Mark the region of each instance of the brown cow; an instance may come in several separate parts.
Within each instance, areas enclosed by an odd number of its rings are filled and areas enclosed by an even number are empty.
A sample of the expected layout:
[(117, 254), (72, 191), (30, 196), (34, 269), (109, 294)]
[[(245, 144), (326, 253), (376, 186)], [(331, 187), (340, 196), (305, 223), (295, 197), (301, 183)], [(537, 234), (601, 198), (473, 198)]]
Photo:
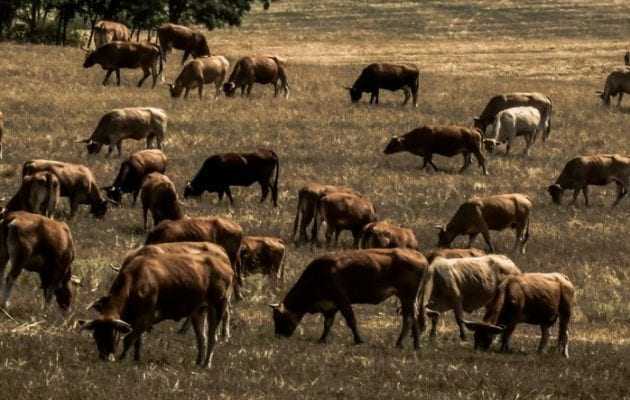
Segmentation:
[[(123, 349), (119, 359), (124, 359), (130, 347), (134, 345), (134, 359), (139, 362), (142, 343), (142, 333), (152, 330), (153, 325), (164, 320), (179, 320), (183, 318), (190, 318), (196, 334), (198, 354), (196, 364), (202, 367), (211, 367), (218, 326), (228, 312), (233, 278), (233, 272), (228, 264), (220, 258), (207, 255), (161, 254), (154, 256), (139, 256), (134, 258), (123, 267), (111, 286), (109, 294), (96, 302), (95, 309), (102, 315), (91, 321), (81, 321), (82, 329), (93, 331), (93, 335), (99, 352), (99, 357), (104, 360), (111, 358), (116, 350), (119, 335), (125, 333)], [(204, 318), (207, 318), (207, 331), (204, 333)]]
[(69, 228), (65, 223), (52, 220), (43, 216), (21, 211), (8, 213), (0, 223), (0, 287), (7, 262), (11, 260), (11, 268), (6, 277), (0, 307), (7, 308), (13, 285), (23, 269), (38, 273), (44, 294), (44, 309), (49, 303), (54, 295), (61, 310), (65, 312), (69, 309), (72, 299), (72, 293), (70, 289), (71, 276), (71, 265), (75, 256), (72, 236)]
[(108, 200), (101, 193), (94, 177), (91, 171), (87, 166), (56, 161), (36, 159), (25, 162), (22, 169), (22, 177), (40, 172), (47, 171), (53, 174), (58, 178), (60, 185), (60, 196), (69, 198), (70, 206), (71, 210), (70, 219), (74, 218), (78, 209), (79, 205), (84, 204), (90, 205), (90, 213), (97, 218), (103, 218), (107, 211)]
[(414, 348), (419, 349), (419, 330), (415, 302), (423, 275), (427, 268), (427, 262), (423, 255), (415, 251), (406, 249), (371, 249), (350, 251), (321, 256), (309, 263), (298, 280), (286, 295), (282, 303), (272, 305), (275, 330), (276, 335), (290, 337), (306, 313), (322, 313), (324, 317), (324, 329), (319, 341), (325, 343), (332, 328), (337, 311), (341, 312), (348, 326), (352, 331), (355, 344), (363, 343), (358, 331), (352, 304), (379, 304), (394, 295), (399, 298), (402, 308), (402, 329), (395, 346), (400, 348), (411, 327), (413, 336)]
[(198, 90), (199, 98), (203, 99), (203, 88), (204, 84), (215, 84), (215, 99), (219, 97), (221, 92), (222, 86), (227, 76), (229, 69), (229, 62), (224, 56), (210, 56), (199, 58), (191, 61), (186, 64), (173, 84), (169, 84), (170, 93), (172, 98), (179, 98), (184, 90), (184, 98), (187, 98), (190, 90), (196, 87)]
[(210, 242), (215, 243), (223, 247), (228, 255), (232, 266), (235, 272), (235, 295), (237, 299), (241, 299), (240, 288), (242, 281), (239, 251), (243, 235), (243, 231), (241, 226), (229, 219), (217, 217), (208, 217), (206, 218), (198, 217), (196, 218), (187, 218), (175, 221), (169, 220), (163, 221), (155, 227), (148, 234), (144, 245), (174, 242)]
[(554, 203), (561, 204), (562, 197), (564, 190), (573, 190), (573, 199), (571, 204), (575, 204), (580, 191), (582, 191), (586, 206), (589, 206), (588, 193), (588, 186), (591, 185), (603, 186), (614, 182), (617, 187), (617, 195), (613, 205), (615, 207), (628, 192), (630, 176), (630, 158), (616, 154), (607, 155), (601, 154), (602, 155), (585, 156), (577, 157), (567, 162), (560, 175), (554, 184), (548, 187), (548, 191), (551, 196)]
[(327, 226), (325, 234), (327, 247), (329, 246), (334, 232), (335, 238), (335, 245), (337, 245), (339, 235), (342, 230), (351, 230), (354, 239), (353, 246), (357, 249), (363, 230), (366, 225), (377, 220), (376, 213), (372, 204), (368, 199), (349, 193), (337, 192), (333, 192), (321, 198), (314, 218), (312, 233), (312, 239), (314, 243), (318, 243), (318, 225), (325, 221)]
[(486, 168), (485, 159), (481, 152), (482, 136), (480, 132), (476, 129), (458, 126), (431, 126), (427, 125), (418, 128), (400, 137), (396, 136), (391, 139), (384, 150), (384, 154), (388, 155), (406, 151), (424, 158), (422, 168), (425, 168), (429, 164), (438, 172), (437, 166), (432, 161), (433, 154), (437, 154), (448, 157), (452, 157), (458, 154), (463, 154), (464, 160), (464, 164), (460, 170), (460, 174), (467, 169), (471, 163), (471, 154), (473, 154), (482, 170), (484, 175), (488, 174)]
[(440, 248), (433, 250), (425, 255), (430, 265), (436, 257), (442, 257), (448, 259), (458, 258), (479, 257), (485, 256), (487, 253), (482, 250), (474, 248), (463, 249), (453, 248)]
[[(116, 73), (117, 85), (120, 86), (120, 69), (124, 68), (131, 69), (141, 68), (143, 71), (143, 76), (136, 86), (141, 87), (144, 81), (151, 75), (153, 80), (152, 88), (156, 86), (158, 74), (162, 74), (163, 65), (159, 47), (151, 43), (144, 43), (115, 41), (106, 44), (93, 51), (87, 53), (83, 66), (85, 68), (89, 68), (96, 64), (100, 64), (101, 68), (107, 71), (105, 78), (102, 84), (106, 86), (113, 71)], [(158, 72), (157, 68), (158, 63), (160, 67)]]
[(393, 248), (397, 247), (402, 248), (418, 249), (418, 242), (412, 229), (401, 227), (394, 225), (387, 221), (371, 222), (364, 227), (360, 243), (360, 248)]
[(618, 96), (617, 107), (620, 107), (624, 93), (630, 93), (630, 69), (626, 68), (620, 68), (611, 72), (607, 77), (605, 84), (604, 90), (596, 92), (606, 106), (610, 106), (610, 98), (613, 97)]
[(267, 275), (271, 284), (274, 288), (278, 288), (278, 281), (284, 283), (284, 268), (285, 244), (282, 239), (271, 237), (249, 236), (243, 236), (240, 254), (242, 273), (245, 276), (256, 273)]
[(153, 172), (146, 176), (143, 181), (140, 194), (143, 210), (143, 215), (144, 229), (147, 230), (148, 226), (148, 222), (147, 215), (149, 210), (151, 211), (154, 227), (164, 220), (179, 220), (185, 217), (181, 209), (175, 186), (171, 180), (167, 176), (157, 172)]
[(465, 321), (465, 325), (475, 333), (475, 349), (489, 350), (495, 335), (501, 334), (501, 352), (510, 352), (509, 345), (511, 336), (518, 322), (541, 326), (541, 337), (538, 349), (539, 354), (543, 352), (549, 340), (549, 329), (559, 319), (558, 349), (562, 352), (564, 357), (569, 358), (568, 345), (568, 327), (571, 318), (574, 302), (575, 290), (573, 285), (565, 275), (558, 273), (529, 273), (520, 275), (508, 277), (500, 286), (493, 300), (488, 306), (483, 322), (475, 322)]
[(528, 93), (522, 92), (515, 93), (507, 93), (495, 96), (491, 98), (483, 110), (480, 116), (474, 118), (474, 127), (478, 129), (484, 134), (486, 133), (486, 128), (490, 125), (494, 123), (496, 116), (499, 112), (509, 108), (516, 107), (529, 106), (537, 108), (540, 113), (541, 120), (546, 123), (542, 141), (546, 141), (550, 133), (551, 126), (552, 106), (552, 102), (550, 98), (543, 94), (535, 92)]
[(166, 55), (173, 48), (184, 51), (184, 53), (181, 64), (184, 64), (187, 59), (190, 55), (195, 58), (211, 55), (205, 36), (200, 31), (196, 31), (184, 26), (171, 23), (166, 23), (157, 28), (157, 35), (162, 54), (162, 58), (166, 61)]
[(469, 235), (468, 247), (471, 247), (476, 237), (481, 233), (491, 253), (495, 251), (490, 239), (489, 230), (495, 230), (499, 231), (509, 228), (514, 229), (516, 235), (513, 252), (517, 251), (520, 246), (521, 253), (525, 254), (527, 241), (529, 237), (529, 218), (532, 204), (528, 197), (522, 194), (504, 194), (480, 198), (475, 196), (461, 205), (446, 227), (440, 227), (438, 246), (448, 248), (455, 238), (460, 235)]
[[(358, 194), (351, 189), (343, 186), (324, 185), (317, 183), (310, 183), (300, 189), (298, 193), (298, 202), (291, 239), (295, 241), (297, 247), (302, 242), (306, 242), (309, 240), (307, 236), (307, 228), (313, 219), (320, 199), (326, 195), (335, 192), (342, 192)], [(299, 224), (299, 237), (297, 241), (295, 240)]]
[(133, 205), (135, 205), (144, 177), (152, 172), (164, 173), (167, 165), (167, 157), (160, 149), (147, 149), (134, 152), (126, 160), (122, 162), (118, 173), (112, 185), (104, 188), (108, 197), (114, 201), (120, 204), (124, 193), (132, 193), (133, 199)]
[(414, 107), (417, 107), (419, 84), (419, 71), (417, 67), (413, 66), (383, 63), (374, 63), (365, 67), (351, 88), (348, 88), (352, 102), (355, 103), (361, 99), (362, 93), (367, 92), (371, 94), (370, 103), (379, 104), (379, 91), (382, 89), (393, 91), (403, 90), (405, 97), (402, 106), (406, 105), (410, 97), (412, 97)]
[(289, 86), (284, 66), (285, 61), (276, 56), (248, 56), (238, 60), (227, 82), (223, 86), (223, 90), (227, 96), (233, 96), (239, 87), (241, 90), (241, 96), (245, 95), (250, 96), (254, 83), (265, 84), (272, 84), (274, 87), (274, 98), (279, 94), (278, 80), (284, 92), (287, 100), (289, 97)]
[(101, 20), (95, 24), (93, 33), (95, 48), (98, 48), (105, 44), (115, 41), (120, 41), (125, 42), (131, 40), (130, 32), (127, 26), (121, 23), (105, 20)]
[(27, 211), (33, 213), (38, 213), (47, 217), (52, 217), (57, 210), (60, 194), (60, 183), (56, 175), (48, 171), (44, 171), (29, 175), (24, 178), (20, 187), (17, 192), (9, 201), (6, 206), (2, 211), (2, 215), (8, 212), (17, 211)]

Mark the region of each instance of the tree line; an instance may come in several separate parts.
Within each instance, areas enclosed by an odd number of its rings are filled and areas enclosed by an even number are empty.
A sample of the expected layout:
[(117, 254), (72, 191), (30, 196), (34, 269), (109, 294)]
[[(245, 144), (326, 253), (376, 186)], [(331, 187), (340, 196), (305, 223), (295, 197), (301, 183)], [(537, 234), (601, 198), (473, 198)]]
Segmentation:
[(272, 0), (0, 0), (0, 39), (9, 39), (45, 43), (52, 42), (61, 45), (80, 41), (79, 29), (93, 28), (97, 21), (103, 19), (125, 23), (139, 39), (139, 31), (153, 29), (165, 22), (202, 25), (210, 30), (228, 25), (237, 26), (241, 24), (242, 19), (255, 3), (261, 3), (266, 10)]

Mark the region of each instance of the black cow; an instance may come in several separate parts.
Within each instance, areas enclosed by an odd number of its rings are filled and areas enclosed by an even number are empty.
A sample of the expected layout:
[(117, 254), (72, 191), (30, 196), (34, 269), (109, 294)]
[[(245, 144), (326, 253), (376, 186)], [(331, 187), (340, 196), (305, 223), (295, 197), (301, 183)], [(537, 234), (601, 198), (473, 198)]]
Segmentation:
[[(201, 195), (206, 191), (211, 193), (216, 192), (221, 200), (226, 193), (230, 203), (234, 203), (229, 186), (249, 186), (258, 181), (261, 187), (261, 203), (265, 201), (271, 188), (274, 207), (277, 207), (278, 187), (278, 179), (280, 167), (278, 156), (274, 151), (266, 149), (259, 149), (253, 153), (227, 153), (214, 155), (207, 158), (201, 168), (184, 189), (184, 198)], [(275, 168), (275, 180), (272, 179)]]
[(412, 95), (414, 107), (417, 107), (417, 101), (419, 86), (419, 71), (415, 66), (411, 66), (381, 63), (375, 63), (367, 66), (362, 72), (351, 88), (348, 88), (352, 102), (355, 103), (361, 99), (362, 93), (366, 92), (371, 93), (370, 104), (374, 103), (379, 104), (379, 90), (382, 89), (393, 91), (403, 90), (405, 95), (403, 106), (407, 104), (408, 100)]

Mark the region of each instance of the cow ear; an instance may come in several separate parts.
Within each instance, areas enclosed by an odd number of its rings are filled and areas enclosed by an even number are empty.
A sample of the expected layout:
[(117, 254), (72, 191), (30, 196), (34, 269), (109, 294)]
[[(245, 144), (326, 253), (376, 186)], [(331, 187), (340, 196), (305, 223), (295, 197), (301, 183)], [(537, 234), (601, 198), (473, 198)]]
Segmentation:
[(281, 306), (281, 304), (279, 303), (275, 303), (273, 304), (269, 304), (269, 307), (273, 309), (274, 310), (280, 310)]

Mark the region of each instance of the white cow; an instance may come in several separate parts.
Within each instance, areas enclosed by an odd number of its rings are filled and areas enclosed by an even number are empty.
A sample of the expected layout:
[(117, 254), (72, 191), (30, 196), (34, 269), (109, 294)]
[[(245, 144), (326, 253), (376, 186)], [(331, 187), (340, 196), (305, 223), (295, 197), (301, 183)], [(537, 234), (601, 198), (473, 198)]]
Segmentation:
[(526, 143), (524, 154), (528, 156), (530, 147), (535, 141), (539, 132), (545, 132), (548, 124), (548, 120), (542, 120), (540, 112), (537, 108), (524, 106), (525, 107), (515, 107), (506, 109), (500, 112), (496, 115), (494, 123), (490, 126), (484, 140), (484, 145), (487, 151), (493, 153), (498, 145), (506, 142), (506, 155), (509, 154), (512, 142), (516, 136), (524, 136)]

